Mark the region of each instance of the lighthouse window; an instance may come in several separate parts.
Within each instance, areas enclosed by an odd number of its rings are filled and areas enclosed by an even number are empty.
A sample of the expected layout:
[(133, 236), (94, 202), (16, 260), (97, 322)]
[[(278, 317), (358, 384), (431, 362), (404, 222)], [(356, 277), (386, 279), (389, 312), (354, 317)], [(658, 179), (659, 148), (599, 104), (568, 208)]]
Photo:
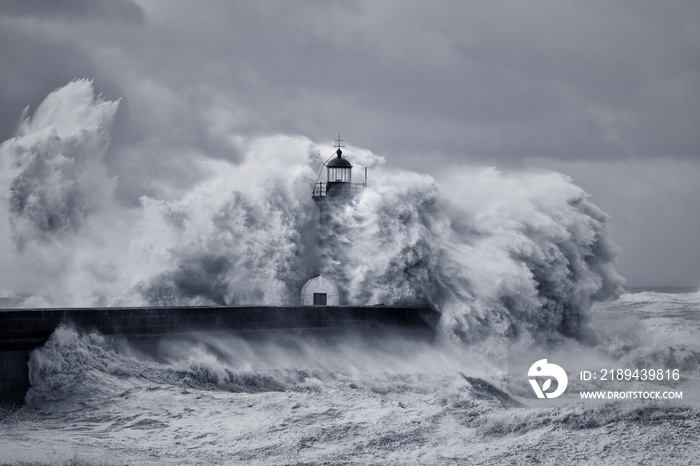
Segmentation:
[(328, 168), (328, 182), (334, 182), (338, 181), (343, 182), (350, 182), (350, 170), (346, 168)]
[(327, 305), (327, 293), (313, 293), (313, 305)]

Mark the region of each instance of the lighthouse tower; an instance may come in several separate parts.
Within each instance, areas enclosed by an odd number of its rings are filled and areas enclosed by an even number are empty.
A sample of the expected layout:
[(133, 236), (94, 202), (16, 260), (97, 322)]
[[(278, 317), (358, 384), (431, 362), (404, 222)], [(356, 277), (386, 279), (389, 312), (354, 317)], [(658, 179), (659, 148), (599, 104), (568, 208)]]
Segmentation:
[[(328, 228), (330, 209), (341, 206), (349, 201), (366, 187), (367, 177), (366, 167), (364, 174), (364, 183), (352, 183), (352, 170), (353, 166), (347, 158), (343, 157), (342, 147), (344, 149), (343, 141), (338, 134), (338, 139), (335, 145), (336, 150), (333, 156), (324, 164), (325, 170), (325, 182), (321, 181), (314, 184), (312, 192), (312, 198), (320, 209), (319, 227), (322, 233)], [(339, 295), (337, 287), (333, 281), (322, 275), (317, 275), (304, 285), (301, 292), (301, 305), (339, 305)]]

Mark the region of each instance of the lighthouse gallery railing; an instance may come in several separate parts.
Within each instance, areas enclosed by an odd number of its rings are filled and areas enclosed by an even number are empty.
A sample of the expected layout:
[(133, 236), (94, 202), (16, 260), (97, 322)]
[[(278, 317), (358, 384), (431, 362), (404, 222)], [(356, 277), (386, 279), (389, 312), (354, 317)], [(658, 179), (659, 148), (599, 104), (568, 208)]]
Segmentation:
[(312, 197), (315, 201), (327, 197), (329, 198), (354, 195), (363, 191), (366, 186), (362, 183), (329, 182), (318, 182), (313, 185)]

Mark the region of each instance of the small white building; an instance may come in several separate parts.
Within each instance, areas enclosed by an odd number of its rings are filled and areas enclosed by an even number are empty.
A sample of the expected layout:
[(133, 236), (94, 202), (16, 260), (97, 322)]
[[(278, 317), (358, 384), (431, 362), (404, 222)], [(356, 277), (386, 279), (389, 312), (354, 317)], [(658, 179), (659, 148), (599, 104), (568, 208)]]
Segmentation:
[(339, 303), (339, 296), (337, 287), (332, 281), (320, 275), (318, 275), (305, 283), (301, 291), (301, 305), (322, 305), (337, 306)]

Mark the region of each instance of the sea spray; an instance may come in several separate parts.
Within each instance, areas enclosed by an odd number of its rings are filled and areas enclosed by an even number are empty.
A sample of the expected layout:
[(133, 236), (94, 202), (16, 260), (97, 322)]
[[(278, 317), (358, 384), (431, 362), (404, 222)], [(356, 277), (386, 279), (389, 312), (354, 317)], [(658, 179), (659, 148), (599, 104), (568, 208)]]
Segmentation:
[[(98, 290), (114, 279), (108, 258), (100, 260), (102, 246), (94, 247), (112, 238), (113, 216), (113, 191), (118, 180), (108, 174), (105, 159), (110, 141), (110, 131), (119, 103), (94, 95), (92, 84), (89, 80), (76, 80), (50, 94), (30, 117), (25, 115), (14, 138), (4, 142), (0, 147), (0, 227), (4, 236), (0, 243), (0, 279), (5, 287), (18, 294), (31, 295), (24, 303), (31, 306), (66, 305), (99, 305)], [(122, 244), (111, 244), (112, 248), (119, 249)]]
[(112, 194), (115, 184), (135, 173), (108, 173), (104, 159), (117, 103), (94, 96), (90, 81), (75, 81), (51, 94), (14, 137), (0, 147), (3, 174), (2, 215), (15, 241), (0, 243), (3, 250), (2, 276), (17, 290), (33, 295), (24, 305), (82, 306), (103, 305), (252, 304), (297, 305), (302, 284), (320, 270), (335, 280), (347, 304), (410, 304), (435, 306), (442, 314), (442, 333), (455, 341), (480, 342), (492, 337), (499, 339), (547, 340), (579, 335), (582, 319), (591, 302), (615, 296), (622, 281), (613, 268), (616, 250), (607, 237), (607, 218), (569, 178), (553, 172), (500, 173), (492, 168), (454, 166), (449, 175), (436, 178), (390, 168), (392, 164), (366, 150), (348, 148), (347, 156), (372, 167), (368, 187), (351, 202), (331, 211), (319, 244), (318, 212), (310, 197), (310, 188), (325, 157), (307, 138), (284, 136), (231, 139), (232, 149), (245, 155), (238, 164), (205, 157), (189, 161), (206, 179), (177, 199), (159, 199), (142, 193), (139, 207), (121, 205)]
[(110, 140), (110, 130), (119, 102), (111, 102), (94, 95), (91, 82), (85, 79), (73, 82), (49, 95), (38, 108), (33, 117), (25, 117), (19, 126), (16, 137), (3, 144), (2, 155), (3, 186), (8, 190), (3, 193), (8, 205), (14, 240), (20, 249), (31, 247), (31, 243), (40, 243), (50, 241), (52, 237), (79, 230), (86, 217), (99, 208), (100, 199), (109, 198), (114, 184), (106, 175), (104, 159)]
[(324, 243), (327, 266), (326, 274), (336, 279), (349, 301), (365, 304), (396, 303), (433, 306), (443, 313), (443, 326), (465, 341), (478, 341), (492, 334), (512, 339), (526, 334), (539, 338), (554, 338), (558, 335), (579, 335), (582, 315), (594, 300), (615, 296), (622, 282), (612, 266), (617, 249), (607, 238), (607, 217), (587, 199), (587, 194), (564, 176), (556, 173), (535, 173), (501, 174), (492, 169), (465, 167), (460, 179), (438, 184), (432, 178), (409, 173), (379, 172), (376, 189), (369, 189), (352, 203), (332, 209)]

